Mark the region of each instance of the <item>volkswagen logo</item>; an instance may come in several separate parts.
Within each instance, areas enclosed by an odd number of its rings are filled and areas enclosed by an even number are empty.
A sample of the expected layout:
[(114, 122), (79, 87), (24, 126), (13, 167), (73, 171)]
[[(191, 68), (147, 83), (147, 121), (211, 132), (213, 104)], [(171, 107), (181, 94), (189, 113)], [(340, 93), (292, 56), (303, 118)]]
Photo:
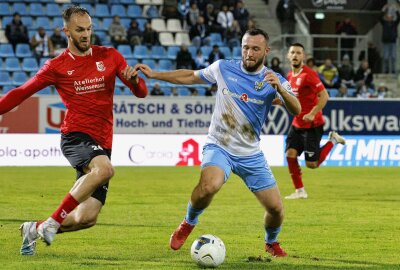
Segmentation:
[(290, 120), (288, 112), (287, 112), (283, 106), (273, 106), (267, 117), (267, 120), (264, 125), (262, 129), (263, 134), (267, 134), (282, 135), (286, 134), (289, 128), (290, 124)]

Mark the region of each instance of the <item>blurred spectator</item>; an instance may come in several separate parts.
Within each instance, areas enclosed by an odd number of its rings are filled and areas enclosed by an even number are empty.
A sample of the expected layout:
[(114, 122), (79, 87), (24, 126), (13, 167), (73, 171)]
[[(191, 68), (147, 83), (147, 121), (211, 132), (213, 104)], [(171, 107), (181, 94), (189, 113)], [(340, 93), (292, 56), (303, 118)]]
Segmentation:
[(227, 28), (231, 27), (232, 23), (233, 23), (234, 19), (232, 12), (230, 11), (229, 10), (227, 5), (223, 5), (222, 8), (222, 10), (218, 13), (217, 20), (217, 21), (222, 28), (221, 30), (222, 30), (221, 34), (225, 35)]
[(230, 27), (228, 27), (225, 35), (225, 39), (227, 44), (231, 49), (234, 47), (240, 47), (241, 43), (240, 38), (241, 40), (241, 30), (239, 25), (237, 21), (235, 19)]
[(351, 63), (353, 60), (353, 50), (355, 46), (356, 40), (353, 36), (353, 38), (346, 38), (345, 36), (350, 35), (357, 35), (358, 33), (356, 28), (353, 23), (352, 23), (350, 18), (345, 18), (345, 20), (337, 25), (336, 34), (344, 36), (340, 39), (340, 43), (341, 59), (346, 53), (349, 57)]
[(121, 24), (120, 19), (120, 18), (117, 14), (115, 17), (114, 15), (112, 22), (109, 27), (108, 32), (111, 38), (111, 43), (112, 41), (114, 48), (118, 47), (118, 45), (122, 44), (126, 44), (128, 43), (127, 39), (127, 35), (125, 27)]
[(392, 97), (392, 93), (391, 93), (384, 83), (381, 83), (378, 87), (376, 92), (375, 92), (373, 96), (379, 99), (390, 98)]
[(127, 32), (127, 39), (130, 45), (134, 46), (136, 45), (140, 45), (141, 43), (141, 38), (143, 34), (141, 30), (139, 28), (138, 22), (134, 19), (132, 19), (130, 23), (130, 26)]
[(400, 21), (400, 15), (398, 10), (396, 10), (396, 20), (392, 13), (388, 12), (389, 5), (385, 5), (382, 10), (383, 12), (381, 19), (382, 29), (383, 54), (384, 72), (387, 73), (396, 73), (397, 45), (396, 47), (398, 32), (397, 28)]
[(306, 61), (306, 65), (312, 69), (316, 72), (318, 73), (318, 66), (317, 66), (314, 58), (313, 57), (309, 57)]
[(197, 20), (196, 24), (191, 27), (189, 32), (189, 36), (191, 40), (193, 45), (198, 48), (202, 46), (208, 46), (211, 44), (211, 40), (209, 36), (209, 30), (208, 26), (204, 23), (204, 17), (200, 16), (199, 16)]
[(196, 56), (194, 60), (195, 61), (196, 69), (202, 69), (208, 66), (209, 64), (206, 60), (206, 59), (201, 50), (202, 49), (197, 49)]
[(195, 1), (197, 5), (199, 10), (200, 10), (200, 15), (204, 15), (205, 11), (206, 13), (207, 5), (211, 2), (208, 0), (197, 0)]
[(151, 23), (147, 22), (145, 25), (145, 29), (144, 29), (142, 42), (147, 46), (159, 45), (158, 32), (157, 32), (153, 29), (152, 28)]
[(218, 88), (216, 84), (211, 85), (209, 88), (207, 88), (205, 92), (205, 96), (215, 96), (217, 92)]
[(371, 93), (369, 92), (367, 87), (364, 83), (360, 83), (357, 88), (356, 97), (359, 98), (363, 99), (365, 98), (369, 98), (371, 97)]
[(198, 96), (198, 90), (195, 88), (191, 87), (190, 89), (189, 87), (190, 96)]
[(21, 20), (19, 13), (15, 13), (14, 12), (12, 21), (8, 24), (6, 25), (5, 34), (10, 44), (12, 44), (12, 45), (15, 52), (16, 46), (17, 44), (22, 43), (29, 43), (29, 39), (27, 27), (25, 26)]
[(177, 8), (179, 16), (179, 18), (183, 26), (186, 26), (186, 22), (187, 16), (189, 12), (190, 6), (190, 1), (188, 0), (179, 0), (178, 3)]
[(178, 91), (176, 87), (172, 87), (171, 90), (171, 95), (169, 96), (179, 96), (179, 95)]
[(339, 74), (337, 69), (333, 64), (331, 60), (332, 59), (327, 58), (324, 63), (324, 64), (319, 67), (318, 70), (319, 76), (321, 80), (325, 87), (326, 88), (337, 88), (341, 85), (340, 84)]
[(338, 92), (336, 96), (337, 97), (341, 97), (339, 98), (345, 97), (349, 97), (348, 92), (348, 88), (345, 84), (341, 84), (338, 90)]
[(251, 30), (256, 28), (257, 26), (255, 21), (251, 19), (249, 19), (247, 23), (247, 30)]
[[(296, 4), (295, 6), (294, 0), (279, 0), (279, 1), (276, 8), (276, 14), (281, 26), (281, 34), (294, 34), (295, 32), (295, 27), (296, 23), (295, 18)], [(285, 40), (286, 44), (284, 45), (289, 46), (292, 42), (293, 44), (293, 37), (289, 37)]]
[(96, 33), (95, 35), (95, 31), (92, 31), (91, 37), (90, 40), (92, 45), (102, 46), (102, 42), (100, 38)]
[(343, 57), (342, 62), (339, 68), (338, 68), (340, 80), (341, 80), (341, 83), (348, 87), (352, 88), (355, 87), (355, 83), (354, 80), (355, 74), (354, 69), (350, 61), (350, 58), (346, 53)]
[(219, 50), (219, 46), (214, 44), (213, 49), (210, 53), (208, 59), (208, 63), (211, 64), (218, 60), (223, 59), (225, 59), (225, 55)]
[(50, 38), (43, 27), (39, 27), (37, 32), (32, 36), (30, 43), (31, 49), (32, 47), (34, 57), (36, 58), (39, 63), (41, 57), (48, 57), (55, 54), (54, 53), (53, 46), (52, 42)]
[(176, 59), (176, 68), (179, 69), (195, 69), (195, 64), (191, 54), (188, 50), (188, 49), (187, 45), (181, 45), (180, 47), (180, 51), (178, 51)]
[(221, 31), (221, 26), (217, 23), (218, 10), (214, 8), (214, 5), (208, 3), (207, 8), (204, 14), (204, 19), (205, 23), (208, 27), (210, 32), (216, 32), (220, 33)]
[(162, 10), (162, 16), (166, 19), (174, 18), (174, 19), (178, 17), (178, 13), (177, 9), (178, 1), (176, 0), (164, 0), (164, 4)]
[(369, 67), (368, 61), (365, 60), (361, 62), (360, 66), (357, 70), (354, 79), (355, 83), (359, 85), (361, 83), (364, 85), (368, 88), (370, 88), (374, 89), (373, 80), (373, 74), (370, 68)]
[(155, 96), (164, 96), (164, 92), (162, 91), (159, 83), (155, 83), (150, 93), (150, 95)]
[(365, 58), (365, 52), (364, 50), (360, 52), (359, 61), (368, 60), (369, 65), (373, 73), (381, 73), (382, 67), (382, 58), (378, 50), (376, 45), (372, 42), (368, 42), (367, 55), (368, 53), (368, 59)]
[(195, 2), (194, 2), (192, 3), (191, 3), (189, 11), (187, 17), (187, 22), (189, 26), (192, 26), (196, 24), (200, 15), (200, 11)]
[(58, 28), (55, 28), (53, 33), (50, 37), (53, 47), (53, 55), (51, 56), (56, 56), (60, 54), (66, 47), (67, 49), (67, 40), (61, 33), (61, 28), (57, 27)]
[(245, 32), (247, 27), (247, 23), (249, 19), (249, 14), (248, 10), (244, 7), (244, 3), (242, 0), (238, 0), (240, 1), (237, 1), (235, 9), (233, 11), (234, 19), (239, 22), (238, 23), (242, 33), (244, 33)]
[(281, 62), (279, 58), (277, 57), (273, 57), (271, 60), (270, 68), (275, 72), (280, 74), (284, 77), (286, 78), (285, 74), (281, 67), (280, 66)]

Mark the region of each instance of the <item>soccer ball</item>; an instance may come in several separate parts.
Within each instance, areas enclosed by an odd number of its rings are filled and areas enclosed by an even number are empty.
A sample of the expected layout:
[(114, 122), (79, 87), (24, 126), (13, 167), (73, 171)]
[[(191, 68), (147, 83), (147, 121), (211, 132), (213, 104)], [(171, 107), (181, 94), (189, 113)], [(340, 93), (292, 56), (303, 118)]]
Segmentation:
[(216, 236), (210, 234), (206, 234), (201, 236), (194, 241), (191, 247), (191, 256), (194, 261), (199, 265), (203, 267), (216, 267), (223, 263), (225, 257), (226, 251), (225, 246), (222, 240)]

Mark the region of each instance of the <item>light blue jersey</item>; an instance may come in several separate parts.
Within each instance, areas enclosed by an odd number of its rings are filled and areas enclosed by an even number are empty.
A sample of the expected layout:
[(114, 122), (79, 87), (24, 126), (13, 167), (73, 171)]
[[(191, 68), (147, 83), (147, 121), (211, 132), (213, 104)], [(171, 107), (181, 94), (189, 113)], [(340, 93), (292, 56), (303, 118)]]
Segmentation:
[[(199, 77), (205, 81), (212, 84), (217, 84), (218, 88), (216, 99), (215, 109), (212, 116), (208, 134), (206, 144), (215, 144), (219, 146), (229, 153), (236, 156), (249, 156), (261, 152), (259, 144), (261, 129), (265, 122), (273, 100), (277, 97), (282, 99), (273, 86), (263, 80), (265, 76), (265, 72), (271, 70), (265, 67), (260, 71), (252, 73), (246, 71), (242, 65), (242, 61), (228, 60), (218, 60), (206, 68), (195, 72)], [(279, 74), (276, 73), (283, 87), (293, 95), (289, 82)]]

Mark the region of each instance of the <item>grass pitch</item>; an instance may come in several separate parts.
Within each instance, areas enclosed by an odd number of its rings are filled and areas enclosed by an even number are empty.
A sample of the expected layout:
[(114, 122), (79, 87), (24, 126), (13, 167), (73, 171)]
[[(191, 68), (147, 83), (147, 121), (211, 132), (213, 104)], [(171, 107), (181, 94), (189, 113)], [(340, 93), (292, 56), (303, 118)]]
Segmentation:
[[(289, 254), (288, 258), (270, 260), (263, 250), (263, 209), (237, 176), (232, 175), (227, 183), (217, 195), (211, 205), (200, 218), (200, 222), (180, 251), (171, 251), (168, 246), (170, 234), (182, 220), (190, 194), (199, 177), (199, 167), (117, 167), (115, 176), (112, 180), (106, 205), (103, 209), (96, 226), (87, 230), (57, 235), (53, 245), (48, 247), (38, 241), (36, 255), (29, 257), (19, 255), (21, 240), (18, 228), (21, 223), (28, 220), (45, 219), (53, 212), (74, 181), (75, 173), (70, 167), (0, 167), (0, 269), (198, 269), (189, 254), (191, 244), (197, 236), (208, 233), (218, 235), (224, 242), (227, 249), (227, 257), (219, 269), (400, 269), (400, 171), (398, 167), (386, 168), (368, 167), (354, 168), (323, 167), (317, 170), (303, 169), (303, 178), (310, 198), (306, 200), (284, 201), (286, 216), (279, 240)], [(287, 167), (272, 168), (284, 197), (293, 191)], [(258, 258), (249, 261), (249, 257)]]

